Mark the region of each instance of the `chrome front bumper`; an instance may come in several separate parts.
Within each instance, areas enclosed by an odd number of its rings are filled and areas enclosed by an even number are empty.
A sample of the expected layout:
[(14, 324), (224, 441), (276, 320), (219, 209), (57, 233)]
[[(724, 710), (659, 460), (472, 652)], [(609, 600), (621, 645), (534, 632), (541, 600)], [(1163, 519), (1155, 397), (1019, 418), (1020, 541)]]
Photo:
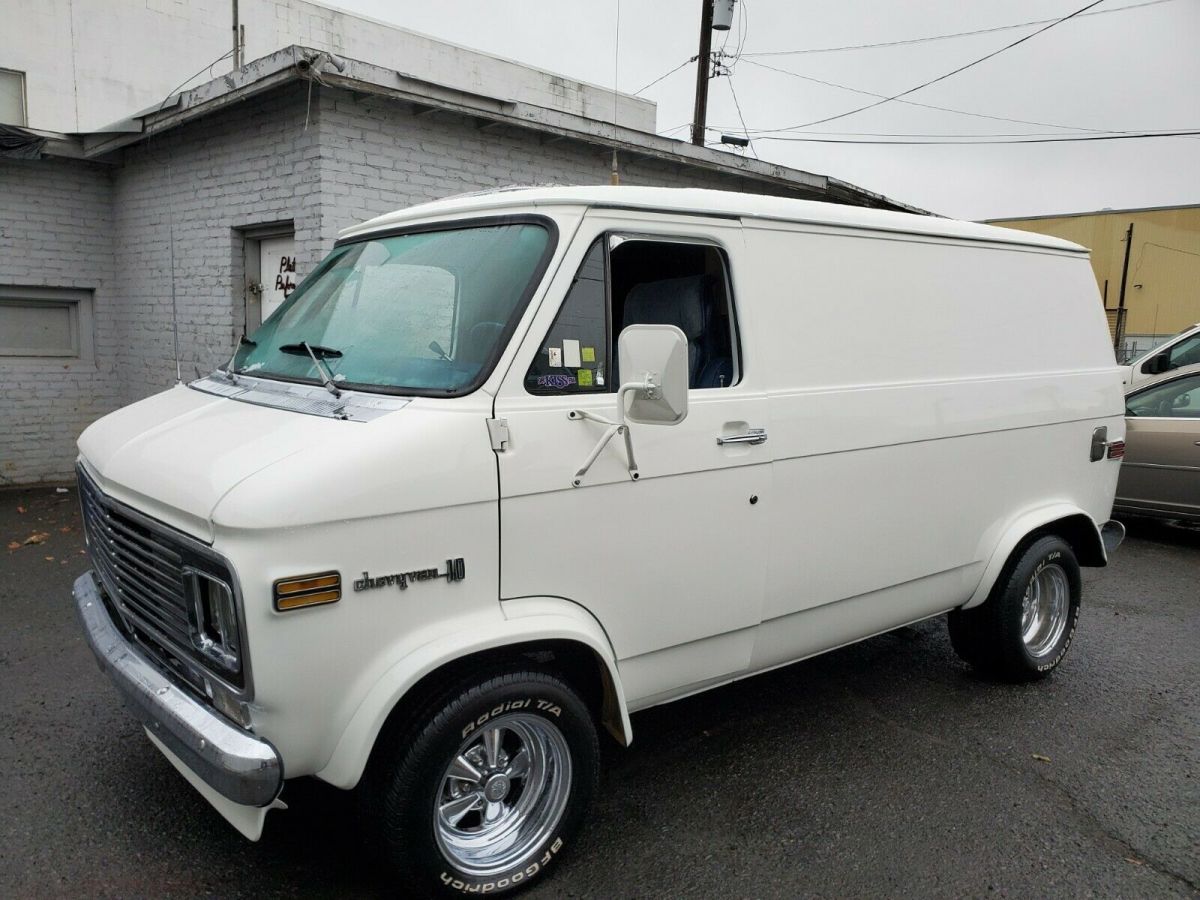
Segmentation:
[(93, 574), (89, 571), (75, 581), (73, 593), (85, 636), (102, 669), (111, 678), (134, 713), (144, 722), (148, 730), (193, 771), (200, 779), (230, 801), (246, 806), (266, 807), (276, 799), (283, 785), (283, 764), (272, 744), (239, 728), (180, 689), (147, 660), (117, 629), (102, 599)]

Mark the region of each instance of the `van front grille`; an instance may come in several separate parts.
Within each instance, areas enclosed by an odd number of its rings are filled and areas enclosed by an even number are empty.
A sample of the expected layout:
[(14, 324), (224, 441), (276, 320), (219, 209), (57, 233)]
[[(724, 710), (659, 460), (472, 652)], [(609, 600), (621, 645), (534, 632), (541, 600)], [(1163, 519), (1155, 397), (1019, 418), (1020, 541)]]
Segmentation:
[[(90, 557), (100, 584), (128, 636), (133, 637), (162, 663), (198, 687), (197, 664), (207, 669), (193, 644), (185, 570), (193, 556), (180, 538), (173, 536), (170, 529), (131, 513), (100, 491), (81, 467), (78, 478), (83, 519)], [(224, 675), (236, 687), (241, 687), (240, 671), (235, 679)]]

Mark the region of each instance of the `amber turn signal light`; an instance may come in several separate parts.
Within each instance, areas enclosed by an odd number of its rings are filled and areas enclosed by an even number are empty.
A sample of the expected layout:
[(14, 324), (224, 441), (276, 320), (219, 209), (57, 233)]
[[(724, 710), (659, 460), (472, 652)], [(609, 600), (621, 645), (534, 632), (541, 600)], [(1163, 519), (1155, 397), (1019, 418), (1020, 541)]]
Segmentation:
[(338, 601), (341, 595), (340, 574), (336, 571), (276, 580), (273, 586), (273, 597), (275, 609), (279, 611), (288, 611), (294, 609), (331, 603)]

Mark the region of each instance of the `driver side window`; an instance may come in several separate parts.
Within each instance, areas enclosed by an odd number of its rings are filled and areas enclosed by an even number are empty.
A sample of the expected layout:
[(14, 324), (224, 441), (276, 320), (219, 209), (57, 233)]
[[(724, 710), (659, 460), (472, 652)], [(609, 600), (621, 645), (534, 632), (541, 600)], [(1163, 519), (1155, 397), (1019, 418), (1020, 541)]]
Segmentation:
[(1126, 415), (1137, 417), (1178, 418), (1200, 418), (1200, 374), (1182, 378), (1146, 389), (1127, 398)]
[(695, 390), (726, 389), (738, 383), (741, 371), (727, 257), (718, 246), (706, 242), (645, 235), (606, 234), (593, 241), (571, 285), (556, 318), (525, 376), (525, 387), (532, 394), (570, 394), (614, 391), (620, 385), (616, 344), (622, 329), (636, 324), (672, 325), (680, 330), (688, 342), (689, 388)]

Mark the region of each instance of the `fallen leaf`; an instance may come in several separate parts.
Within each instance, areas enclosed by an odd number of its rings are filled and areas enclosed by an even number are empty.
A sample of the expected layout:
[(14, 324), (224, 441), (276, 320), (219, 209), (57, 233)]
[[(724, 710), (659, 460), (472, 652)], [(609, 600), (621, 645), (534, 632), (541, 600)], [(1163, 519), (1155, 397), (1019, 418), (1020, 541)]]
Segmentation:
[(47, 556), (43, 558), (47, 561), (54, 561), (56, 557), (52, 556)]
[(69, 526), (64, 526), (59, 529), (60, 533), (71, 533), (73, 529)]
[(18, 506), (17, 509), (18, 513), (23, 514), (27, 511), (25, 507), (23, 506)]
[(16, 550), (21, 548), (22, 544), (16, 541), (12, 541), (7, 545), (9, 550)]
[(1141, 866), (1144, 865), (1144, 861), (1131, 857), (1125, 857), (1125, 861), (1137, 866)]
[(39, 532), (31, 535), (23, 541), (23, 545), (36, 544), (40, 544), (46, 541), (51, 535), (47, 532)]
[(1051, 758), (1047, 756), (1040, 754), (1034, 753), (1031, 757), (1035, 760), (1048, 763), (1051, 762)]

